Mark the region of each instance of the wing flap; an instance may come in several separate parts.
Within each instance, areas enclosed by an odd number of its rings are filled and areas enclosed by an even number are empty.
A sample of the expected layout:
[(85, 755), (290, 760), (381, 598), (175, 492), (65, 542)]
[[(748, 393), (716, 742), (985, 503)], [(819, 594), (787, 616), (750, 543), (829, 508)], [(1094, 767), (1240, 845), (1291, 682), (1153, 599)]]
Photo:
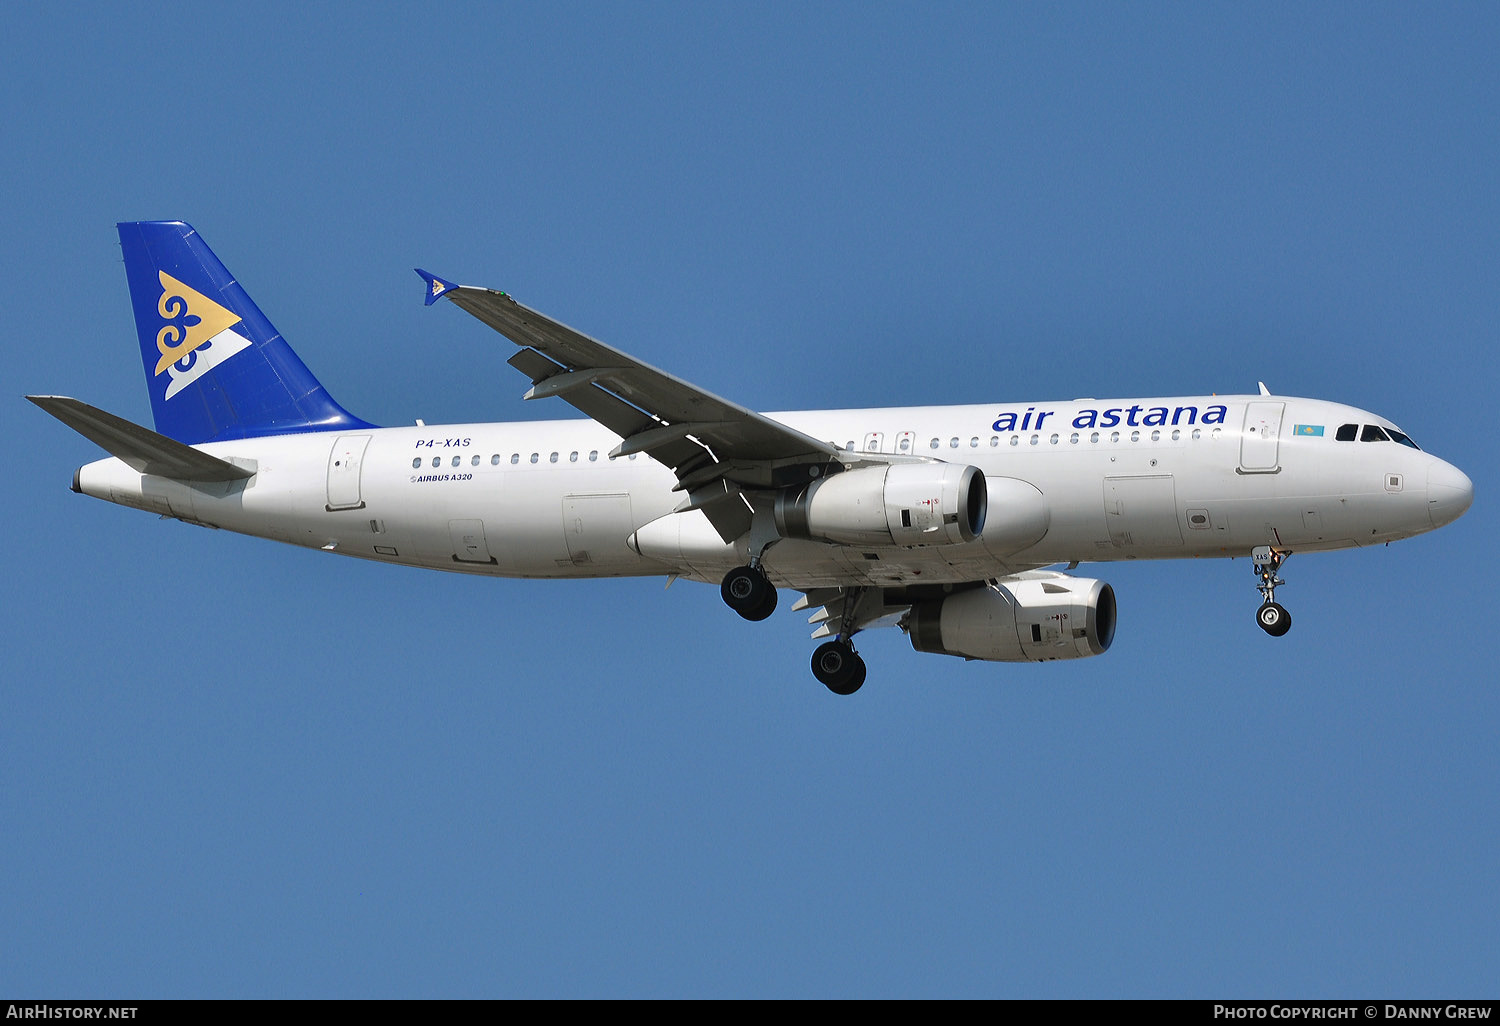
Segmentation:
[[(656, 423), (649, 415), (618, 398), (590, 385), (586, 388), (577, 389), (563, 396), (570, 404), (622, 437), (650, 428)], [(566, 368), (534, 350), (527, 348), (516, 353), (507, 362), (527, 376), (536, 385), (568, 372)]]
[[(688, 439), (682, 430), (665, 430), (662, 422), (597, 385), (594, 381), (575, 378), (579, 385), (552, 392), (621, 437), (623, 442), (612, 455), (621, 456), (636, 452), (645, 452), (681, 475), (713, 460), (702, 445)], [(520, 351), (507, 361), (533, 381), (533, 393), (560, 378), (582, 373), (586, 377), (594, 372), (572, 371), (530, 348)]]
[(838, 637), (845, 628), (851, 634), (880, 627), (895, 626), (911, 606), (911, 601), (899, 591), (891, 591), (877, 587), (808, 588), (792, 607), (794, 611), (812, 611), (807, 622), (815, 627), (810, 636), (814, 639)]

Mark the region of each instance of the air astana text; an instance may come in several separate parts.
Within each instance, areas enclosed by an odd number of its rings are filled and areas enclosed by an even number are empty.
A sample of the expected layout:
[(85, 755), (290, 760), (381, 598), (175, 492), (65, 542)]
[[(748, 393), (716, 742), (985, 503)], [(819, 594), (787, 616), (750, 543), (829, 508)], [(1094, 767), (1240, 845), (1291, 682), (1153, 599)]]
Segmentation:
[[(1071, 422), (1074, 428), (1112, 427), (1123, 424), (1130, 427), (1172, 425), (1223, 424), (1227, 416), (1227, 406), (1218, 404), (1201, 408), (1195, 405), (1168, 407), (1135, 405), (1102, 409), (1088, 408), (1077, 410)], [(1055, 410), (1039, 410), (1029, 406), (1024, 412), (1001, 412), (991, 428), (997, 432), (1040, 430), (1045, 422), (1058, 414)]]

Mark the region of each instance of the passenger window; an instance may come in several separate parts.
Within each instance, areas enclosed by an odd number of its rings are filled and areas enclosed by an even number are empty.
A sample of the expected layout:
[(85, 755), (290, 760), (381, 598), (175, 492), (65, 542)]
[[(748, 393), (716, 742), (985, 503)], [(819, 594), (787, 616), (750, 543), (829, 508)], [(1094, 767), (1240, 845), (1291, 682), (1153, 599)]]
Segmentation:
[(413, 458), (412, 465), (413, 469), (419, 468), (421, 465), (421, 457)]
[(456, 468), (456, 467), (460, 466), (461, 460), (461, 456), (452, 456), (451, 466)]
[(537, 464), (539, 461), (539, 453), (533, 452), (530, 457), (530, 462), (533, 464)]
[(598, 455), (598, 450), (594, 450), (589, 453), (589, 461), (593, 462), (597, 461)]
[(1377, 425), (1365, 425), (1362, 430), (1361, 435), (1361, 441), (1368, 442), (1389, 441), (1388, 437), (1382, 429)]
[(471, 465), (476, 467), (480, 465), (480, 456), (476, 454), (471, 458)]
[(578, 460), (579, 454), (577, 451), (572, 451), (570, 454), (569, 461), (575, 464)]
[(501, 463), (501, 458), (499, 454), (493, 454), (491, 461), (491, 465), (497, 466)]
[(433, 457), (431, 464), (433, 468), (441, 467), (441, 457)]
[(513, 453), (510, 460), (511, 464), (515, 465), (519, 463), (520, 453)]
[(935, 450), (940, 447), (940, 442), (938, 438), (935, 437), (930, 440), (930, 448)]
[(1080, 436), (1078, 432), (1073, 432), (1070, 436), (1070, 444), (1076, 444), (1080, 441)]
[(1358, 425), (1354, 424), (1343, 424), (1336, 430), (1336, 441), (1355, 441), (1358, 430)]
[(955, 449), (959, 447), (959, 438), (955, 436), (950, 439), (949, 447)]
[(555, 451), (550, 454), (549, 461), (550, 462), (555, 464), (558, 460), (559, 456), (558, 452)]

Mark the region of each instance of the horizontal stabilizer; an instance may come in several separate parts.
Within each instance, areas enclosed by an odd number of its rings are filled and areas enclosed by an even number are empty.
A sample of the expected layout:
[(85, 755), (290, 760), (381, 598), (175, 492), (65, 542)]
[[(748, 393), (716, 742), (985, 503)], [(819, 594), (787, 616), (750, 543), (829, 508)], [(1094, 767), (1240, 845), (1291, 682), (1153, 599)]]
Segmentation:
[(252, 477), (255, 472), (214, 457), (175, 440), (72, 398), (56, 396), (26, 396), (30, 401), (141, 473), (187, 481), (224, 482)]

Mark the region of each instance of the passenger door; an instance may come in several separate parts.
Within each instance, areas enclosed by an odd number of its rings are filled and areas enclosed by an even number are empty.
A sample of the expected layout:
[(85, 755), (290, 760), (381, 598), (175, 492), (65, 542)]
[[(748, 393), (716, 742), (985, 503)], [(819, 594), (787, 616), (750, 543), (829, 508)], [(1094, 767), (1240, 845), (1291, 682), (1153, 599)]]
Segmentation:
[(1285, 404), (1281, 402), (1252, 402), (1247, 405), (1242, 436), (1240, 470), (1245, 473), (1273, 473), (1279, 471), (1279, 433)]

